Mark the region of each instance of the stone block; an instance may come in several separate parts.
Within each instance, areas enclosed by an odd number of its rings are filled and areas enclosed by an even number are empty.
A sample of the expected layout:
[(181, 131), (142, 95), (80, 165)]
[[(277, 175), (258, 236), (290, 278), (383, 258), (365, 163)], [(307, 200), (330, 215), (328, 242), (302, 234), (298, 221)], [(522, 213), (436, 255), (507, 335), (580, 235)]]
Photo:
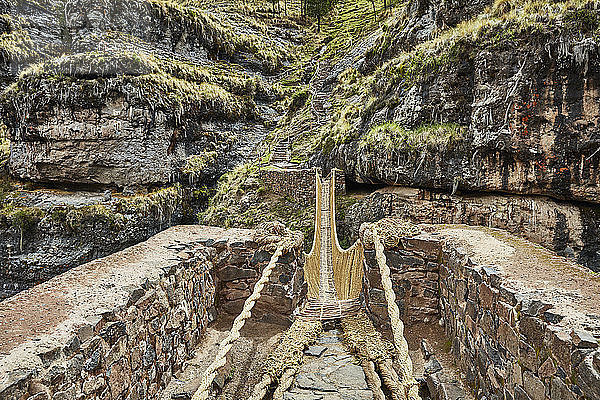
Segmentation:
[(598, 340), (592, 334), (587, 331), (582, 330), (578, 329), (574, 329), (571, 334), (571, 337), (575, 346), (579, 348), (588, 348), (592, 349), (598, 347)]
[(131, 381), (131, 371), (128, 363), (126, 359), (122, 358), (110, 366), (107, 373), (108, 378), (108, 382), (113, 398), (118, 398), (122, 394), (129, 388)]
[(479, 286), (478, 290), (479, 292), (479, 299), (480, 305), (484, 308), (488, 310), (495, 311), (495, 304), (497, 300), (498, 296), (498, 290), (492, 288), (483, 281)]
[(220, 280), (225, 282), (238, 280), (243, 279), (250, 279), (258, 277), (257, 271), (252, 269), (242, 268), (232, 265), (228, 265), (218, 270), (216, 275)]
[(536, 372), (538, 367), (537, 362), (537, 358), (536, 351), (526, 342), (520, 339), (519, 346), (519, 360), (524, 367), (531, 371)]
[(481, 328), (490, 339), (496, 340), (497, 334), (496, 322), (492, 313), (486, 310), (482, 313), (478, 323)]
[(538, 318), (529, 316), (523, 316), (519, 321), (519, 332), (527, 338), (528, 343), (532, 345), (534, 348), (539, 350), (543, 347), (544, 343), (546, 324)]
[(569, 376), (571, 373), (571, 356), (573, 345), (572, 340), (569, 334), (560, 328), (556, 327), (549, 327), (546, 331), (545, 345), (550, 351), (558, 366), (560, 366)]
[(548, 357), (541, 365), (538, 370), (538, 376), (543, 379), (548, 378), (552, 376), (557, 373), (557, 369), (555, 364), (552, 358)]
[(523, 371), (523, 386), (526, 392), (532, 400), (546, 400), (546, 391), (545, 387), (543, 383), (539, 378), (529, 371)]
[(498, 332), (498, 342), (503, 346), (510, 352), (513, 357), (518, 358), (519, 356), (519, 338), (518, 334), (508, 323), (504, 321), (500, 321)]
[(553, 305), (539, 300), (531, 299), (524, 299), (522, 302), (521, 313), (525, 315), (535, 317), (542, 316), (544, 312), (545, 312), (553, 308)]
[(516, 295), (516, 290), (507, 287), (503, 285), (501, 285), (499, 289), (499, 291), (500, 299), (514, 307), (517, 306), (518, 302)]
[(504, 301), (498, 300), (496, 304), (496, 311), (500, 319), (508, 323), (512, 327), (516, 327), (516, 322), (517, 314), (515, 308)]
[(578, 385), (588, 398), (595, 399), (600, 399), (600, 352), (598, 351), (589, 354), (577, 367), (578, 377), (577, 385)]
[(517, 385), (514, 390), (514, 399), (517, 400), (532, 400), (531, 398), (521, 386)]
[(575, 395), (567, 386), (562, 380), (558, 378), (552, 379), (550, 394), (551, 394), (551, 400), (577, 400), (577, 397)]

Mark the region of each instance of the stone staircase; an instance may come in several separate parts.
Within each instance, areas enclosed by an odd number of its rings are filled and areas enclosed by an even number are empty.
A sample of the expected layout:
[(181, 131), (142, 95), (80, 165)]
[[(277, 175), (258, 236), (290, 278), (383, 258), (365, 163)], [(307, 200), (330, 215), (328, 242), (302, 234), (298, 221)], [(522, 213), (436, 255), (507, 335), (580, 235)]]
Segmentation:
[(289, 163), (291, 155), (290, 154), (290, 147), (288, 141), (280, 141), (277, 145), (273, 151), (270, 158), (270, 164), (282, 164)]
[(319, 124), (327, 120), (328, 114), (327, 110), (329, 107), (329, 100), (331, 95), (330, 91), (325, 90), (324, 85), (326, 79), (329, 75), (330, 69), (328, 62), (325, 61), (318, 64), (317, 69), (309, 85), (312, 96), (311, 102), (313, 113)]

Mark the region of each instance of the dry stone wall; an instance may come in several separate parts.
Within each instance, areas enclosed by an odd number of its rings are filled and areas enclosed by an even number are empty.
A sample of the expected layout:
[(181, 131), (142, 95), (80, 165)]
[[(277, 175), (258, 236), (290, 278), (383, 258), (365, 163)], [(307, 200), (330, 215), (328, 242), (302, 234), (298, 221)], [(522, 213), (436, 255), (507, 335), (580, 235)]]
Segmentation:
[[(240, 285), (245, 281), (251, 288), (273, 251), (275, 242), (291, 232), (271, 226), (260, 231), (234, 230), (200, 226), (177, 226), (164, 231), (144, 242), (115, 254), (80, 266), (8, 299), (0, 303), (0, 400), (41, 399), (155, 399), (191, 356), (207, 325), (222, 309), (227, 311), (227, 291), (219, 294), (221, 300), (215, 302), (216, 288), (223, 289), (223, 270), (237, 267), (243, 258), (248, 263), (255, 259), (252, 277), (233, 276), (229, 283)], [(285, 277), (296, 274), (286, 269), (297, 264), (294, 251), (286, 253), (256, 307), (255, 316), (259, 319), (284, 323), (298, 300)]]
[[(319, 169), (312, 168), (300, 169), (269, 167), (260, 170), (260, 178), (264, 185), (273, 193), (283, 196), (288, 196), (303, 204), (309, 204), (314, 203), (315, 195), (315, 171)], [(335, 186), (337, 194), (346, 194), (345, 174), (341, 170), (336, 170), (336, 179)]]
[[(274, 252), (274, 248), (267, 248), (248, 235), (252, 231), (244, 230), (235, 230), (239, 232), (229, 238), (215, 239), (208, 239), (204, 244), (213, 248), (217, 251), (214, 260), (213, 273), (217, 289), (216, 306), (219, 310), (231, 315), (237, 316), (241, 311), (245, 301), (250, 295), (264, 268), (269, 262)], [(299, 256), (303, 254), (301, 248), (296, 248), (281, 256), (273, 271), (271, 276), (253, 310), (253, 319), (265, 322), (287, 325), (291, 323), (291, 317), (299, 302), (304, 288), (303, 274), (301, 260)]]
[(171, 240), (180, 236), (177, 231), (169, 230), (143, 243), (111, 256), (84, 265), (0, 303), (1, 348), (0, 363), (0, 399), (113, 399), (120, 398), (135, 399), (154, 398), (190, 356), (204, 329), (213, 316), (210, 311), (214, 301), (214, 284), (211, 274), (211, 248), (195, 248), (192, 244), (172, 246)]
[[(471, 228), (463, 226), (421, 226), (429, 231), (416, 237), (402, 239), (398, 246), (386, 249), (394, 287), (407, 329), (415, 322), (436, 321), (439, 316), (449, 338), (449, 347), (476, 399), (511, 400), (595, 400), (600, 398), (600, 311), (597, 306), (600, 293), (600, 280), (592, 273), (526, 241), (500, 231)], [(370, 286), (364, 295), (376, 322), (385, 324), (388, 320), (379, 281), (380, 277), (367, 250), (367, 278)], [(429, 290), (439, 294), (436, 304), (424, 309), (418, 306), (428, 298), (424, 295)]]
[[(439, 317), (439, 253), (434, 250), (439, 247), (439, 243), (425, 241), (417, 239), (408, 239), (403, 245), (385, 250), (387, 262), (390, 267), (393, 286), (403, 321), (409, 323), (438, 321)], [(387, 312), (387, 305), (374, 250), (368, 248), (365, 252), (366, 266), (366, 274), (365, 297), (368, 308), (381, 326), (389, 326), (389, 320)]]

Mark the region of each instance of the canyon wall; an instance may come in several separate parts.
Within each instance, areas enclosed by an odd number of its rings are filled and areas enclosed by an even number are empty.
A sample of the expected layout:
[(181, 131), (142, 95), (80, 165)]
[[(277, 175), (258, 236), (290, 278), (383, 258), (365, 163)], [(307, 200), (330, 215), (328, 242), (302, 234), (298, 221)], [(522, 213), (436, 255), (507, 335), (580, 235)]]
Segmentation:
[(373, 45), (345, 72), (335, 77), (330, 100), (332, 106), (330, 121), (322, 130), (321, 147), (312, 155), (311, 163), (328, 168), (340, 168), (354, 182), (407, 186), (448, 191), (495, 192), (547, 196), (555, 199), (584, 201), (596, 204), (600, 201), (598, 116), (600, 109), (600, 52), (596, 35), (599, 11), (597, 3), (539, 3), (514, 1), (440, 2), (416, 0), (408, 2), (405, 16), (389, 20), (379, 41)]
[(147, 194), (127, 197), (114, 197), (109, 193), (102, 194), (83, 192), (72, 194), (56, 191), (44, 191), (17, 193), (6, 200), (6, 208), (0, 212), (0, 262), (3, 266), (0, 272), (0, 300), (47, 280), (76, 266), (121, 250), (147, 239), (162, 230), (182, 222), (187, 204), (191, 203), (181, 187), (174, 186)]
[(597, 207), (591, 204), (567, 202), (560, 202), (547, 197), (500, 194), (481, 194), (458, 193), (454, 195), (440, 192), (402, 187), (388, 187), (377, 191), (366, 197), (349, 209), (344, 219), (342, 234), (352, 240), (357, 239), (360, 226), (363, 222), (373, 222), (387, 216), (400, 217), (418, 223), (479, 225), (487, 227), (503, 229), (546, 247), (563, 256), (571, 258), (594, 271), (600, 271), (600, 212)]

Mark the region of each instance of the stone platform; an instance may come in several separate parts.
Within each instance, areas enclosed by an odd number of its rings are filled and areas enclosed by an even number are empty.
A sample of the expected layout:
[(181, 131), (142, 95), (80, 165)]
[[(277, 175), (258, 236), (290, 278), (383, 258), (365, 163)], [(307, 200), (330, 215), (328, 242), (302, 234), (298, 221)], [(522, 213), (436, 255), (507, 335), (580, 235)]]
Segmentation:
[[(420, 320), (441, 321), (447, 336), (446, 351), (450, 351), (467, 384), (476, 390), (476, 398), (540, 400), (553, 399), (567, 400), (600, 399), (600, 277), (588, 269), (535, 244), (501, 230), (461, 225), (420, 225), (422, 234), (412, 237), (401, 238), (398, 244), (385, 250), (402, 317), (407, 324), (407, 334), (414, 336), (410, 326)], [(365, 299), (376, 321), (385, 326), (388, 319), (382, 296), (379, 271), (369, 254), (373, 250), (367, 245), (367, 286)]]
[[(224, 293), (226, 284), (249, 288), (271, 258), (273, 243), (289, 232), (282, 229), (258, 231), (200, 226), (178, 226), (169, 229), (140, 244), (73, 269), (50, 280), (0, 302), (0, 400), (30, 399), (90, 398), (117, 399), (156, 398), (174, 376), (192, 356), (209, 322), (213, 320), (219, 309), (236, 308), (236, 301), (214, 296), (217, 292)], [(255, 310), (255, 317), (284, 323), (296, 305), (298, 291), (296, 285), (296, 249), (283, 255)]]
[(363, 370), (358, 359), (347, 351), (342, 342), (342, 333), (337, 330), (325, 331), (318, 340), (316, 345), (309, 347), (305, 352), (305, 358), (304, 362), (295, 378), (293, 386), (284, 396), (284, 400), (373, 400), (373, 393), (368, 387)]

